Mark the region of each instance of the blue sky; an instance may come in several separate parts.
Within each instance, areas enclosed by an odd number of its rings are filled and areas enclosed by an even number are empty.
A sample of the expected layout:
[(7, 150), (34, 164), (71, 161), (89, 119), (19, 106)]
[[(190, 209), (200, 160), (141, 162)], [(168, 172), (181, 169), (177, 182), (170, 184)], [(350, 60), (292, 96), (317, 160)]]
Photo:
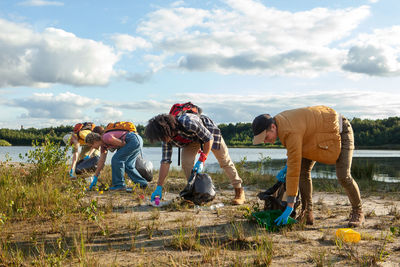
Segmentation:
[(0, 119), (0, 128), (43, 127), (73, 124), (84, 120), (105, 124), (111, 121), (127, 120), (143, 125), (152, 117), (160, 113), (167, 113), (172, 103), (190, 101), (202, 107), (205, 113), (219, 123), (251, 122), (256, 115), (263, 113), (276, 114), (283, 110), (312, 105), (328, 105), (350, 118), (354, 117), (374, 119), (400, 115), (400, 25), (397, 12), (400, 8), (400, 1), (380, 0), (348, 1), (304, 1), (262, 0), (120, 1), (80, 1), (10, 0), (0, 2)]

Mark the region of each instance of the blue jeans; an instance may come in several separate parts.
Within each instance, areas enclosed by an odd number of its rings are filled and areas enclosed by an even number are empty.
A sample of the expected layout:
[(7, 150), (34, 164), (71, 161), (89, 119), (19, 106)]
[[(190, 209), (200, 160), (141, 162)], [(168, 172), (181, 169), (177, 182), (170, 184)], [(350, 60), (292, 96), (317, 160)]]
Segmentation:
[(143, 141), (140, 136), (132, 132), (126, 134), (125, 139), (126, 143), (124, 147), (119, 148), (112, 158), (111, 162), (112, 170), (112, 182), (113, 186), (117, 187), (121, 186), (122, 187), (126, 187), (124, 176), (125, 171), (128, 176), (133, 182), (138, 184), (142, 187), (147, 187), (147, 182), (139, 173), (136, 169), (135, 166), (137, 156), (141, 153), (143, 145)]

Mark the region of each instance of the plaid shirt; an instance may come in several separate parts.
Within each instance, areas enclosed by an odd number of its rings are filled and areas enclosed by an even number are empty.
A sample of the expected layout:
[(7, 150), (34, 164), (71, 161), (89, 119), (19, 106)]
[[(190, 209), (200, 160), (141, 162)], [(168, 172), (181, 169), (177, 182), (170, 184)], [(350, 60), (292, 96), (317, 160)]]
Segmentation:
[(188, 144), (194, 142), (205, 143), (213, 139), (212, 149), (220, 150), (221, 138), (222, 138), (220, 129), (217, 126), (209, 117), (203, 115), (199, 116), (195, 114), (185, 113), (177, 118), (178, 126), (178, 136), (182, 137), (189, 142), (182, 142), (177, 140), (173, 140), (167, 143), (163, 142), (162, 145), (162, 158), (161, 163), (171, 163), (172, 151), (173, 145), (179, 147), (183, 147)]

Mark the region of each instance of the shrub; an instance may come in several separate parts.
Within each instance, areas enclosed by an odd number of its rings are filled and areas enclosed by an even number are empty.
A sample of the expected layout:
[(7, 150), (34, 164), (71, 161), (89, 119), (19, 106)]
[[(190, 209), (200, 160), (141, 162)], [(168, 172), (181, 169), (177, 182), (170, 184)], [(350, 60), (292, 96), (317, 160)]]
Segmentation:
[(0, 146), (11, 146), (11, 144), (7, 141), (3, 139), (0, 139)]

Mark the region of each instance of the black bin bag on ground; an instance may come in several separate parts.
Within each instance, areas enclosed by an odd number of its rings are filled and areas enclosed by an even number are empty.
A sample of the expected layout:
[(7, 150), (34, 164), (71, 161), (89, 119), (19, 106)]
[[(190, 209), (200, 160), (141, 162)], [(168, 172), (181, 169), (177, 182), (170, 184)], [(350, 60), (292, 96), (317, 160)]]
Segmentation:
[[(264, 192), (261, 192), (257, 195), (260, 200), (264, 200), (265, 201), (264, 210), (280, 210), (284, 211), (285, 210), (287, 205), (286, 198), (286, 183), (280, 182), (278, 180), (278, 182)], [(300, 200), (299, 193), (296, 198), (296, 199), (293, 211), (290, 216), (293, 218), (297, 217), (296, 216), (296, 211), (298, 207), (300, 204)]]
[(201, 205), (214, 199), (216, 194), (214, 185), (211, 178), (208, 174), (204, 173), (197, 173), (192, 171), (191, 175), (185, 188), (180, 192), (180, 196), (187, 200), (191, 201), (197, 205)]
[(146, 161), (140, 154), (136, 159), (135, 168), (138, 170), (139, 174), (149, 182), (152, 181), (153, 177), (153, 165), (151, 161)]
[(99, 156), (95, 156), (88, 159), (83, 159), (77, 162), (75, 170), (75, 172), (77, 175), (82, 174), (86, 172), (93, 172), (96, 170), (98, 161), (99, 161)]

